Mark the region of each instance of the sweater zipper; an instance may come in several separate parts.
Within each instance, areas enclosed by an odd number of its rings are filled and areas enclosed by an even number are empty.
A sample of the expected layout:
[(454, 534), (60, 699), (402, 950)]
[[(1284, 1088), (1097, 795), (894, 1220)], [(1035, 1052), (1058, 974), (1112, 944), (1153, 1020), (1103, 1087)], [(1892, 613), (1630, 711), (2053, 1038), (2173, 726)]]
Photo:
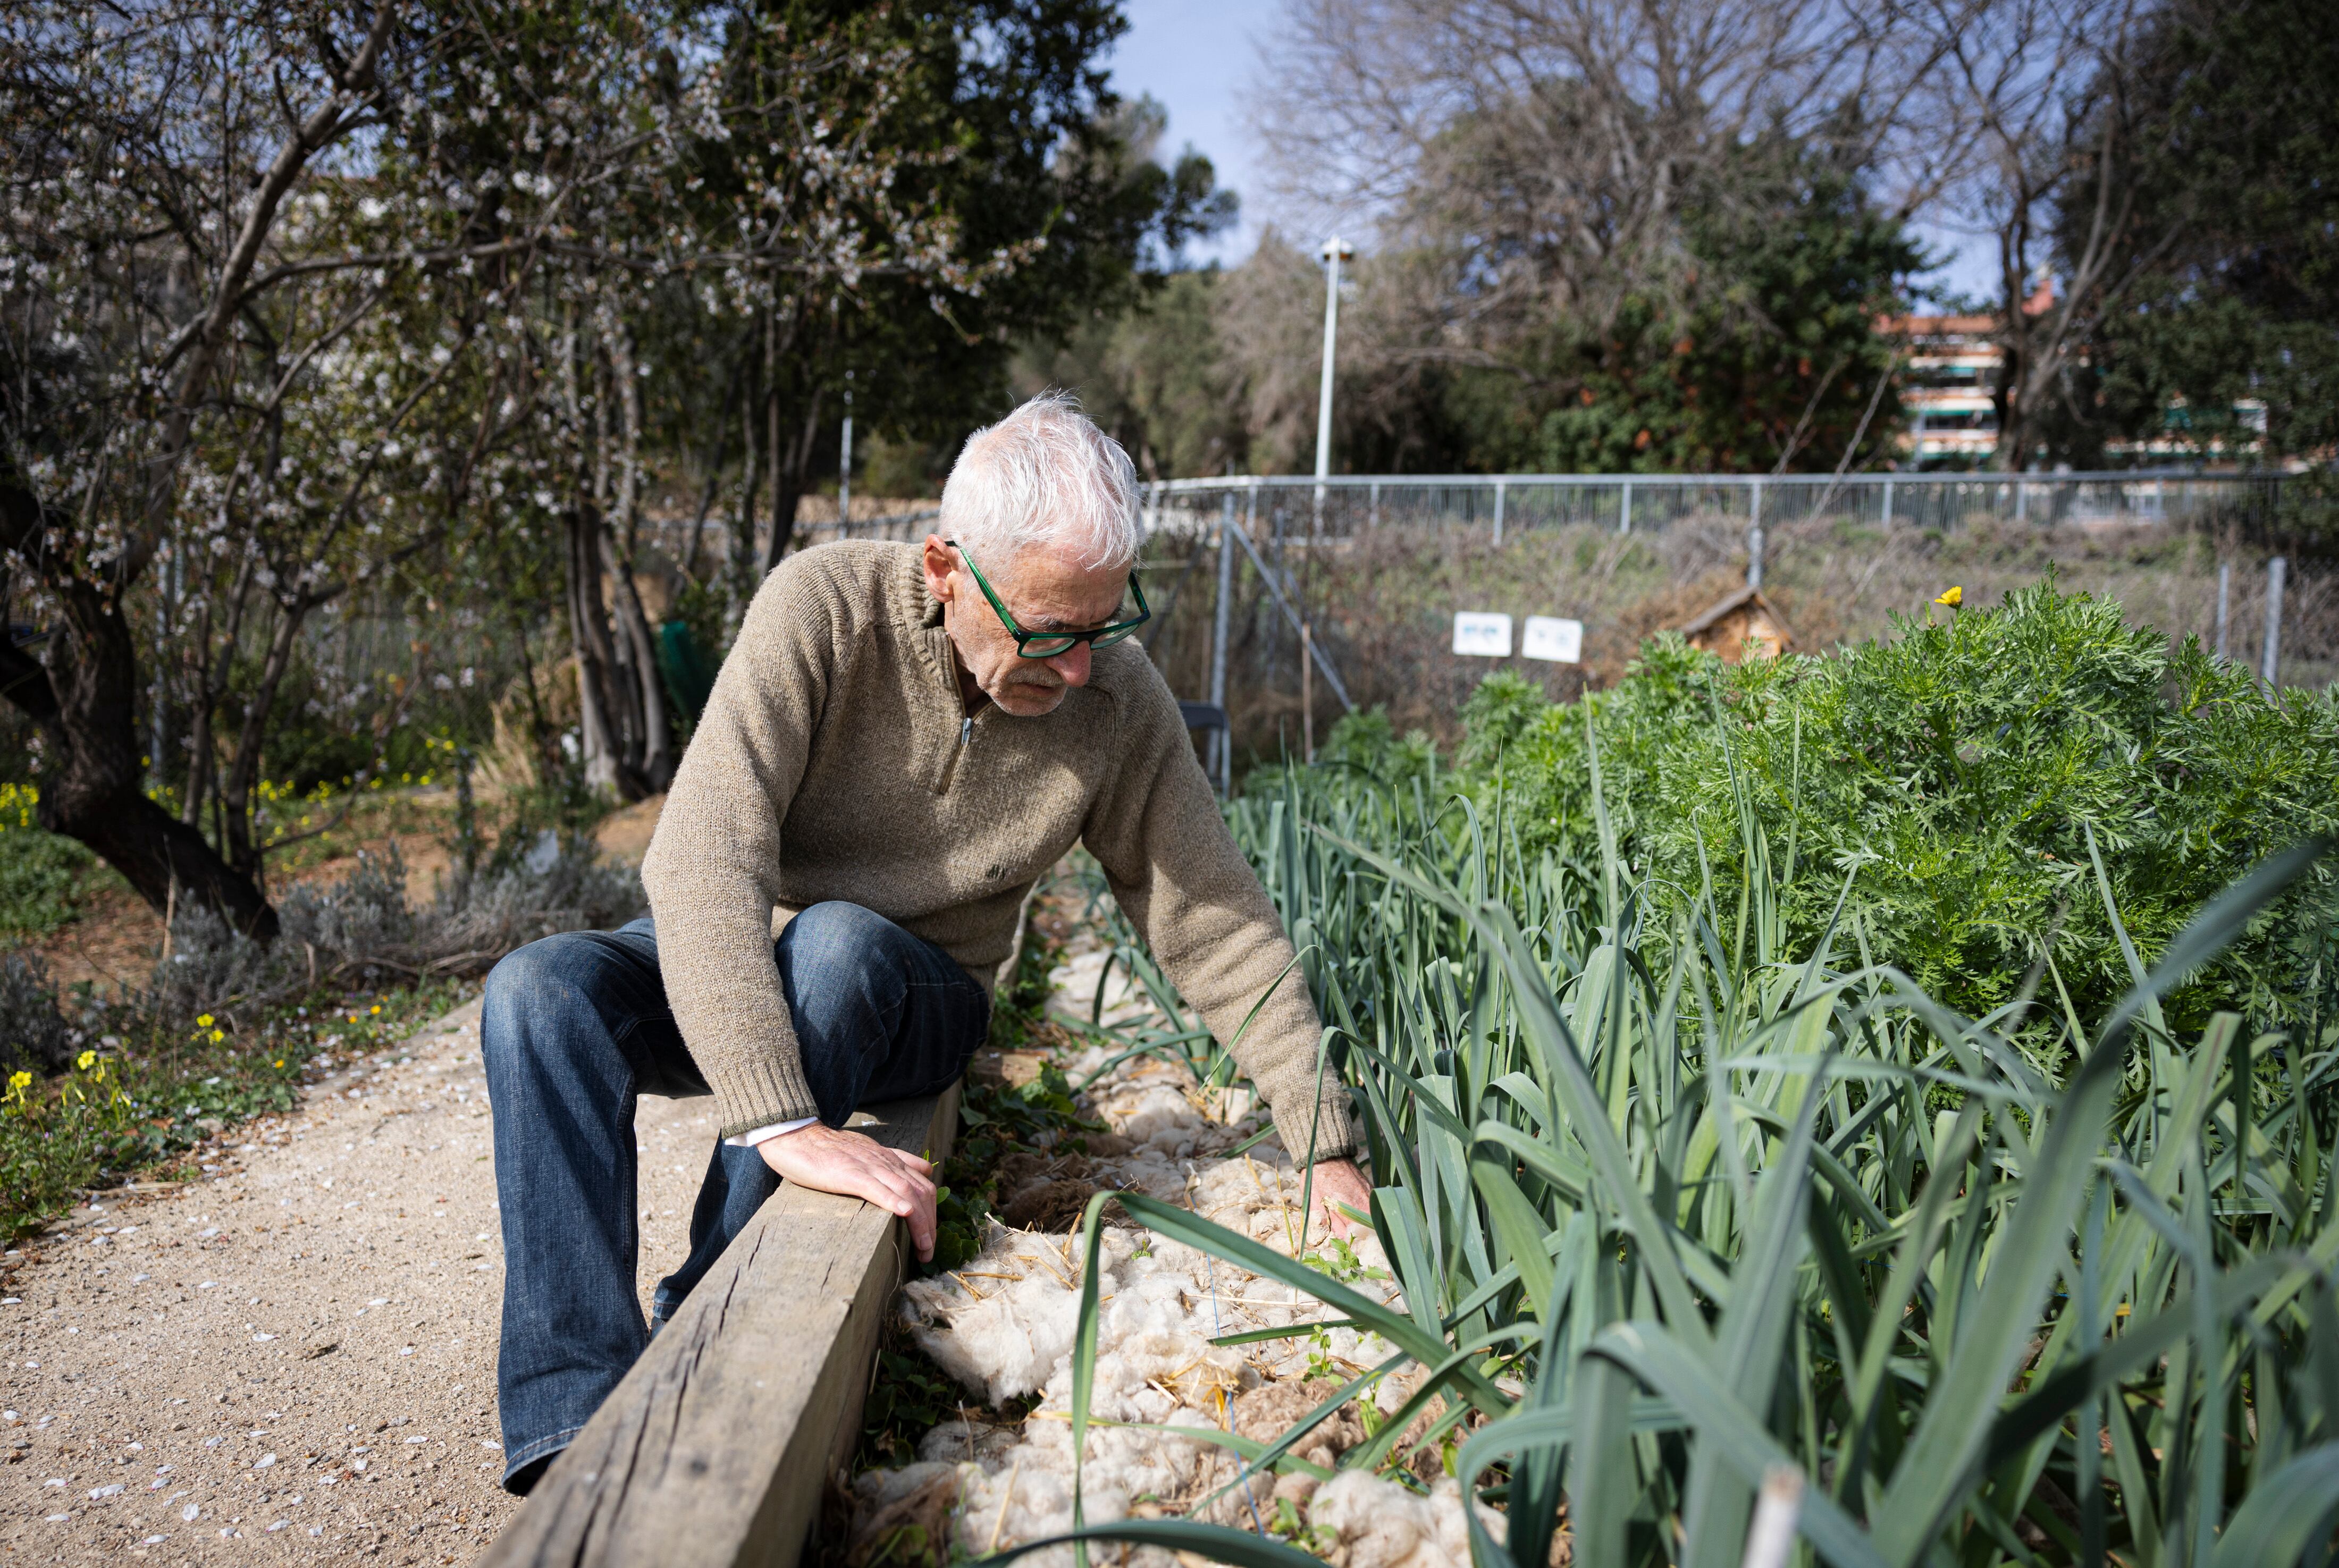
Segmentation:
[(972, 736), (972, 715), (962, 715), (958, 733), (957, 743), (945, 755), (938, 790), (945, 794), (954, 784), (960, 760), (969, 751)]

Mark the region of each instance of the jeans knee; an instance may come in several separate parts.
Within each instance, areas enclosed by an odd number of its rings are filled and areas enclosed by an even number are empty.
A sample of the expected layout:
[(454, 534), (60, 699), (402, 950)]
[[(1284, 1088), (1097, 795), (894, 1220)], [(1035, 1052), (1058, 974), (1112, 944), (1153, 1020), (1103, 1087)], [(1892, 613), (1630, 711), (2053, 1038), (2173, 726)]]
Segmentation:
[(596, 1011), (595, 981), (606, 966), (599, 947), (587, 933), (570, 932), (539, 939), (506, 955), (491, 969), (483, 989), (481, 1023), (482, 1055), (489, 1072), (506, 1070), (551, 1032), (542, 1026), (571, 1021)]
[(841, 901), (831, 901), (809, 906), (792, 920), (782, 934), (782, 947), (794, 966), (818, 970), (825, 973), (877, 973), (900, 968), (888, 961), (888, 951), (904, 933), (887, 919), (862, 906)]
[(838, 900), (812, 905), (794, 917), (782, 933), (780, 958), (793, 1002), (799, 1011), (814, 1013), (857, 1004), (890, 1011), (898, 1006), (907, 988), (906, 964), (898, 948), (907, 934), (887, 919), (862, 906)]

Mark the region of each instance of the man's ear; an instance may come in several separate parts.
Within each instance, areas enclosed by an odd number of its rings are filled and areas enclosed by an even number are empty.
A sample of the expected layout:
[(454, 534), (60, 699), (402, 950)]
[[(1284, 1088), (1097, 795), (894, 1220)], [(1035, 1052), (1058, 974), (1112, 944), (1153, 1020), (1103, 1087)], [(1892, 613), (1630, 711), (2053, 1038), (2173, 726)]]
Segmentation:
[(923, 541), (922, 561), (930, 592), (941, 602), (950, 603), (955, 595), (954, 573), (956, 563), (953, 553), (939, 534), (929, 534)]

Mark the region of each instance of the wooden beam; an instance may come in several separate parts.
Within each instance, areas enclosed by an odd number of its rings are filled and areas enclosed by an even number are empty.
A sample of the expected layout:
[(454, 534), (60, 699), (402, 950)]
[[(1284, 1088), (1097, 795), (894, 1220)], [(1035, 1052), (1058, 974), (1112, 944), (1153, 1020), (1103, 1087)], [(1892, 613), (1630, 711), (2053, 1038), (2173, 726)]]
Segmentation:
[[(648, 1563), (672, 1568), (796, 1563), (818, 1512), (824, 1481), (851, 1459), (884, 1315), (913, 1255), (903, 1222), (863, 1201), (784, 1185), (742, 1231), (568, 1449), (559, 1456), (481, 1562), (495, 1568), (629, 1568)], [(957, 1123), (957, 1086), (939, 1097), (874, 1107), (854, 1125), (883, 1143), (944, 1159)]]

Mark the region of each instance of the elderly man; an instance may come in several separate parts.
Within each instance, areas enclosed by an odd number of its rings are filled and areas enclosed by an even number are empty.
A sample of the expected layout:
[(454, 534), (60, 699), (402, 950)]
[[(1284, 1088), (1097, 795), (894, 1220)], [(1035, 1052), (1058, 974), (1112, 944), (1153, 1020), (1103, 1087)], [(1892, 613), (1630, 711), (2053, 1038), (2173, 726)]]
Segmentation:
[[(1026, 892), (1076, 843), (1086, 845), (1171, 979), (1222, 1040), (1267, 997), (1237, 1051), (1296, 1159), (1314, 1158), (1324, 1201), (1367, 1204), (1344, 1093), (1316, 1095), (1318, 1021), (1271, 904), (1228, 834), (1170, 689), (1130, 635), (1148, 615), (1132, 571), (1142, 538), (1130, 461), (1067, 399), (1049, 395), (970, 439), (943, 491), (941, 531), (918, 545), (843, 541), (793, 556), (757, 593), (676, 779), (643, 869), (653, 914), (614, 932), (554, 936), (511, 954), (489, 976), (482, 1023), (508, 1270), (498, 1380), (508, 1489), (525, 1494), (782, 1178), (881, 1205), (904, 1218), (922, 1258), (934, 1245), (935, 1187), (928, 1162), (844, 1129), (861, 1104), (938, 1091), (956, 1079), (987, 1030), (991, 986), (1012, 952)], [(721, 1131), (692, 1218), (689, 1258), (657, 1287), (646, 1329), (637, 1308), (635, 1104), (639, 1093), (715, 1096)]]

